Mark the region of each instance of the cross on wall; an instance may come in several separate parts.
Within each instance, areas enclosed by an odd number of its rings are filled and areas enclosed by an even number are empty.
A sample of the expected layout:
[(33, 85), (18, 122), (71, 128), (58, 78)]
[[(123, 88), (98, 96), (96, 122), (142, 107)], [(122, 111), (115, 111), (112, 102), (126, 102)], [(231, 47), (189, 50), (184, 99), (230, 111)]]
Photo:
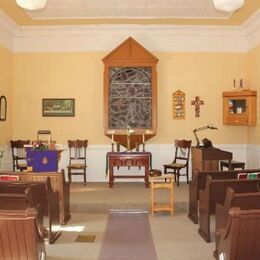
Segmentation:
[(195, 107), (195, 117), (199, 117), (200, 115), (200, 106), (203, 105), (204, 105), (204, 101), (202, 99), (201, 101), (199, 96), (197, 96), (194, 98), (196, 99), (191, 101), (191, 105), (194, 105)]

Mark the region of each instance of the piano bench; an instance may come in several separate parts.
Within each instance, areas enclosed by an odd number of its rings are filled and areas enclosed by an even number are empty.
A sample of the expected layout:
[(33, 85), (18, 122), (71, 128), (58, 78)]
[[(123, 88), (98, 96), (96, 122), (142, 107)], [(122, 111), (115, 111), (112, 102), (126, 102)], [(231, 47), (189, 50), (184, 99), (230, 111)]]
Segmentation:
[[(231, 170), (240, 169), (244, 170), (245, 168), (245, 164), (244, 162), (240, 162), (232, 160), (231, 161)], [(221, 160), (220, 163), (220, 168), (222, 172), (223, 170), (224, 167), (229, 168), (229, 161), (227, 160)]]

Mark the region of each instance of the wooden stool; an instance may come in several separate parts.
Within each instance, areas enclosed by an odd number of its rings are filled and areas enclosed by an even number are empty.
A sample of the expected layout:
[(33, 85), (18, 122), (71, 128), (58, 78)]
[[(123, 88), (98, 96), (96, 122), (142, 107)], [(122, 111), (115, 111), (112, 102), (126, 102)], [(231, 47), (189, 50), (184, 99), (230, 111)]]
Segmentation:
[[(152, 177), (150, 177), (151, 191), (151, 206), (152, 216), (154, 216), (154, 212), (163, 211), (169, 211), (172, 216), (174, 211), (173, 198), (173, 178), (174, 178), (172, 174), (165, 174), (167, 175)], [(168, 189), (170, 194), (169, 201), (169, 203), (156, 203), (155, 200), (155, 190), (157, 189)], [(165, 181), (166, 178), (166, 183)]]
[[(231, 161), (231, 170), (240, 169), (244, 170), (245, 168), (245, 164), (244, 162), (240, 162), (232, 160)], [(221, 160), (220, 163), (220, 168), (222, 172), (223, 170), (224, 167), (229, 168), (229, 161), (227, 160)]]

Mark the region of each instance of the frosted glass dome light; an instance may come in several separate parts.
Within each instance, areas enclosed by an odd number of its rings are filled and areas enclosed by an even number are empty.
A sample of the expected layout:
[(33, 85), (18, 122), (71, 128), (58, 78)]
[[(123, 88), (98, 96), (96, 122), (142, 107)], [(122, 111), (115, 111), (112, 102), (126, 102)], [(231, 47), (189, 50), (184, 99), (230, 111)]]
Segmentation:
[(244, 5), (244, 0), (213, 0), (214, 5), (216, 9), (223, 11), (230, 12), (232, 12), (240, 8)]
[(47, 3), (47, 0), (16, 0), (17, 5), (21, 7), (22, 8), (29, 10), (37, 10), (41, 9), (45, 7)]

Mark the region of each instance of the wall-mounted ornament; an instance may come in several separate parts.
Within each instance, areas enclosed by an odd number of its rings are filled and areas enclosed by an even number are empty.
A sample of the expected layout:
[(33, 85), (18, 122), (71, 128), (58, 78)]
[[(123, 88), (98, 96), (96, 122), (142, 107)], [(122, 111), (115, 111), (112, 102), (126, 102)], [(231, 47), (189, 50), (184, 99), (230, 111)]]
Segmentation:
[(200, 98), (201, 97), (197, 96), (196, 95), (195, 100), (191, 101), (191, 105), (194, 105), (195, 107), (195, 117), (200, 117), (200, 106), (203, 105), (204, 105), (204, 101), (200, 100)]
[(4, 121), (6, 120), (7, 112), (7, 100), (5, 96), (1, 96), (0, 99), (0, 121)]
[(233, 90), (235, 91), (239, 91), (243, 90), (244, 86), (244, 81), (242, 77), (240, 80), (233, 79)]
[(176, 119), (185, 119), (185, 93), (180, 90), (177, 90), (177, 91), (173, 93), (173, 118)]

